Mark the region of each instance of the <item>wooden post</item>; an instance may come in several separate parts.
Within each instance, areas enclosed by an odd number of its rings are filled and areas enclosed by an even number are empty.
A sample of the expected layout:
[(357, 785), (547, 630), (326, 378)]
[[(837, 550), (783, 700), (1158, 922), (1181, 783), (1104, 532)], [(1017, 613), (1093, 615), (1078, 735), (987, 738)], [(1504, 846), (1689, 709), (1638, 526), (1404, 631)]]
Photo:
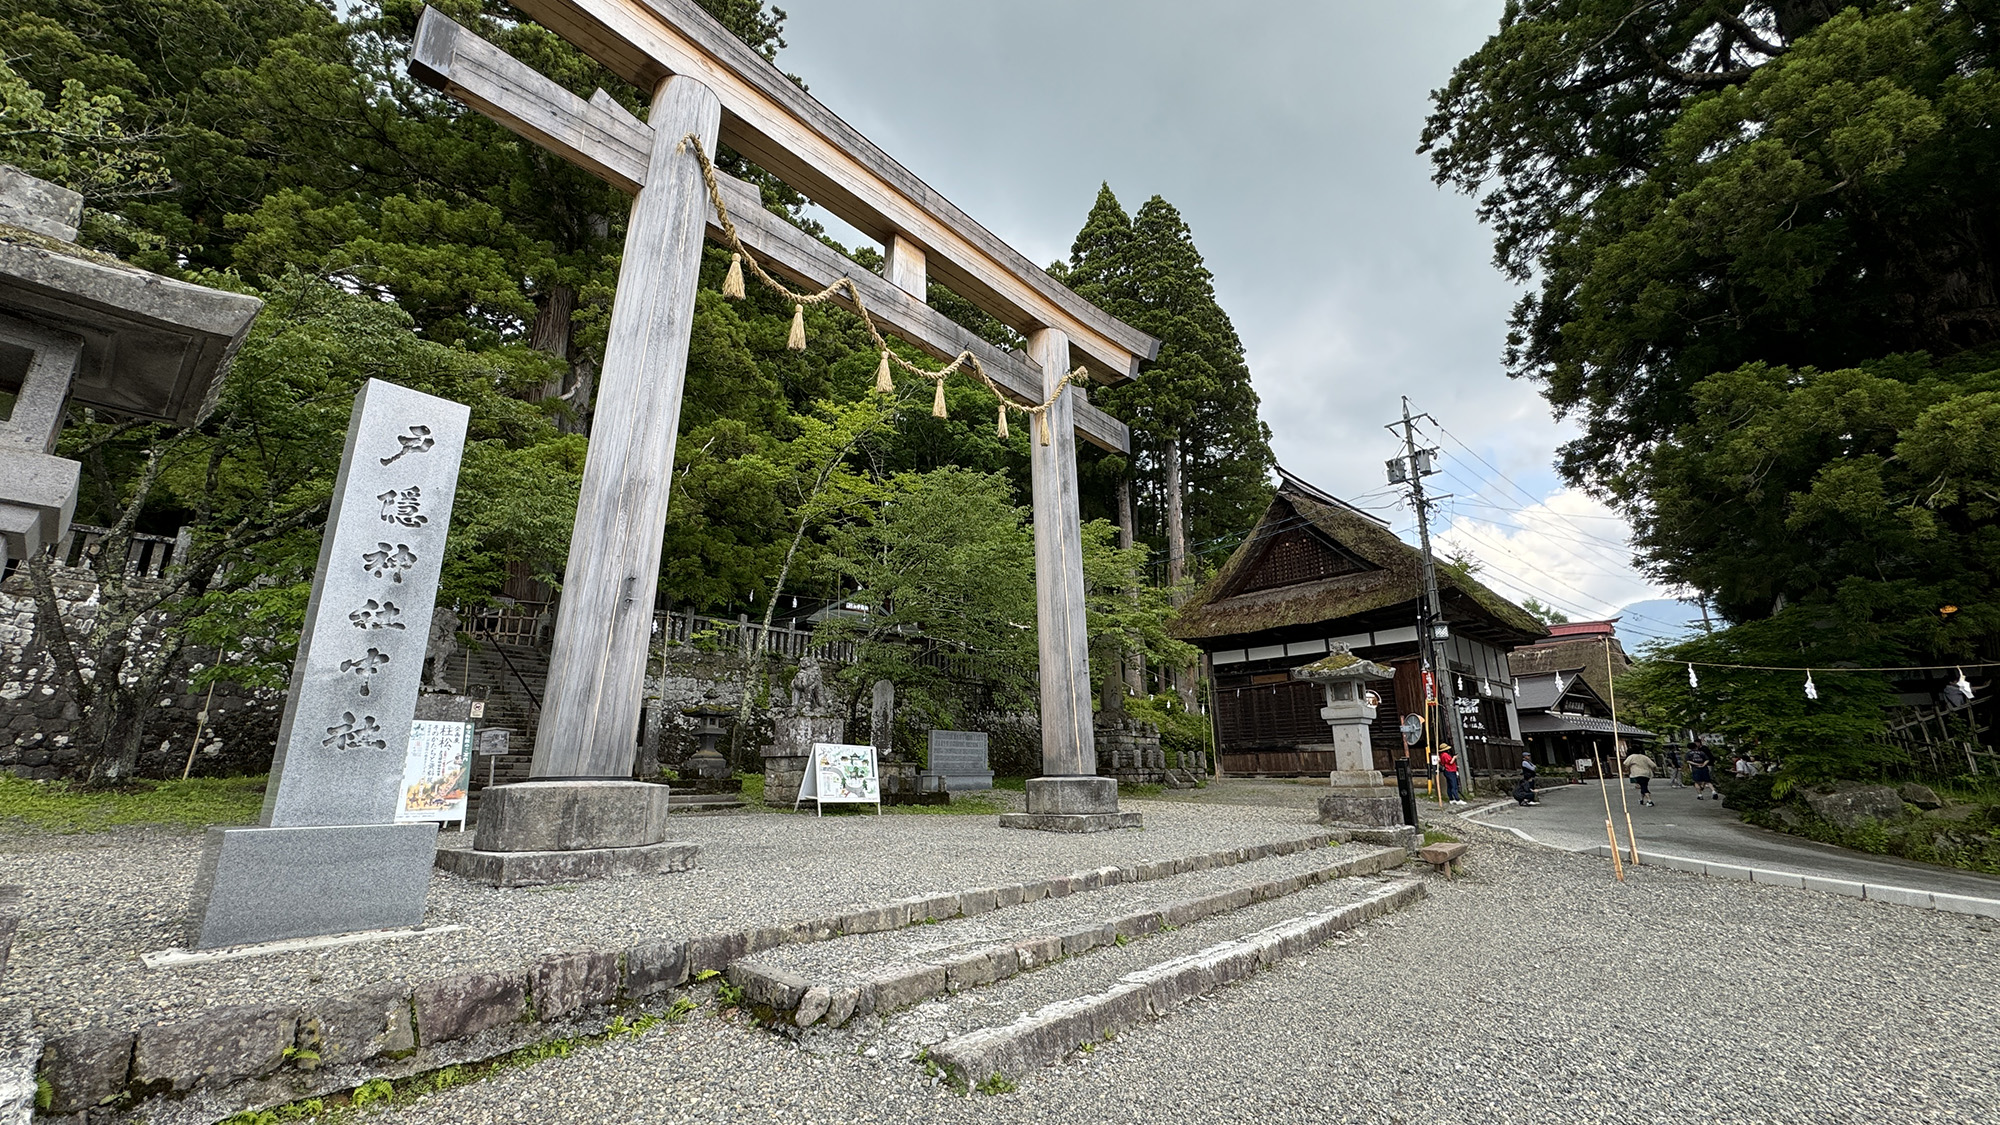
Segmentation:
[(893, 234), (885, 244), (884, 279), (905, 293), (919, 301), (927, 301), (927, 269), (925, 252), (902, 234)]
[[(1073, 418), (1077, 395), (1065, 392), (1052, 407), (1047, 420), (1051, 443), (1042, 446), (1037, 435), (1030, 435), (1036, 563), (1043, 772), (1049, 776), (1095, 776), (1097, 771), (1092, 706)], [(1060, 329), (1043, 328), (1028, 335), (1028, 353), (1041, 367), (1045, 397), (1067, 377), (1071, 367), (1068, 337)]]
[(632, 775), (672, 468), (708, 204), (696, 154), (679, 150), (679, 139), (692, 132), (711, 150), (718, 134), (722, 109), (714, 93), (691, 78), (674, 76), (659, 83), (648, 116), (655, 133), (645, 185), (633, 202), (597, 398), (598, 406), (567, 563), (561, 609), (554, 632), (544, 707), (533, 757), (532, 778), (628, 778)]

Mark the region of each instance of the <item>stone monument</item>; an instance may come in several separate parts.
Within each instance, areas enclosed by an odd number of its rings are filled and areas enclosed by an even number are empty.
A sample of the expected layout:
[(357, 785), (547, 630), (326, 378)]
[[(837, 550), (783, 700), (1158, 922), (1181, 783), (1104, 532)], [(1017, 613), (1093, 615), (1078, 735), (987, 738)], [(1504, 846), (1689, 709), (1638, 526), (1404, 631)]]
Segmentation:
[(195, 889), (188, 940), (196, 949), (421, 924), (436, 843), (437, 823), (393, 823), (453, 503), (469, 410), (456, 403), (371, 378), (356, 397), (258, 828), (209, 828)]
[(929, 762), (925, 774), (939, 779), (939, 783), (944, 792), (984, 791), (993, 789), (993, 779), (989, 759), (989, 739), (987, 733), (943, 730), (932, 730), (929, 735)]
[(788, 702), (774, 713), (774, 742), (763, 750), (766, 802), (775, 806), (796, 796), (803, 782), (815, 743), (844, 743), (846, 721), (835, 711), (818, 659), (810, 654), (803, 657), (791, 685)]
[(1335, 643), (1325, 658), (1292, 671), (1292, 679), (1321, 684), (1324, 702), (1320, 714), (1331, 726), (1336, 765), (1329, 778), (1333, 791), (1319, 799), (1320, 823), (1394, 836), (1394, 843), (1407, 843), (1399, 794), (1393, 786), (1384, 787), (1381, 771), (1374, 770), (1370, 726), (1377, 714), (1377, 704), (1365, 687), (1368, 681), (1393, 680), (1394, 670), (1358, 657), (1344, 644)]
[(60, 545), (68, 533), (82, 466), (53, 454), (65, 411), (71, 404), (88, 406), (123, 417), (192, 425), (214, 401), (222, 374), (262, 305), (258, 299), (172, 280), (74, 245), (83, 204), (81, 195), (0, 164), (0, 572), (47, 547)]

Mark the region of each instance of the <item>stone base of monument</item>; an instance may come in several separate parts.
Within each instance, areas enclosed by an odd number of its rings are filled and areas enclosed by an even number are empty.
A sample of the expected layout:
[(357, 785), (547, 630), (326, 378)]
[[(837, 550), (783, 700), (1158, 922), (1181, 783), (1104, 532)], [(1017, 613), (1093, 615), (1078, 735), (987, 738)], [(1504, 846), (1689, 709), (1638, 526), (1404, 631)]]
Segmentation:
[(613, 780), (549, 779), (497, 786), (484, 791), (473, 849), (439, 851), (436, 866), (466, 878), (499, 886), (515, 886), (691, 870), (699, 846), (667, 842), (669, 787), (663, 784)]
[(1001, 814), (999, 826), (1011, 828), (1080, 833), (1142, 827), (1142, 815), (1136, 812), (1121, 812), (1118, 808), (1116, 779), (1097, 777), (1045, 777), (1027, 779), (1027, 812)]
[(359, 931), (421, 926), (439, 825), (425, 823), (344, 826), (209, 828), (195, 885), (187, 937), (188, 948), (205, 949)]
[(1384, 785), (1383, 772), (1376, 770), (1357, 770), (1340, 769), (1329, 772), (1330, 785), (1336, 789), (1379, 789)]
[(1400, 796), (1395, 788), (1341, 790), (1320, 797), (1318, 803), (1319, 824), (1364, 828), (1403, 827), (1403, 817)]

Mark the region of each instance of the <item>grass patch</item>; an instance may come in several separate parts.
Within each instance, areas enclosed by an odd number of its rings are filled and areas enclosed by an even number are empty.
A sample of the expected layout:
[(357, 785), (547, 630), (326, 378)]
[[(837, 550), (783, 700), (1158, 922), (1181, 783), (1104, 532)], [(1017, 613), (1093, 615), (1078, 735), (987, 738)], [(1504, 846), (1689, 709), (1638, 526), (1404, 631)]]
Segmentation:
[(741, 795), (747, 805), (760, 805), (764, 803), (765, 793), (765, 775), (761, 773), (738, 773), (736, 776), (742, 781)]
[(996, 798), (976, 793), (953, 797), (948, 805), (884, 805), (885, 813), (900, 815), (966, 815), (977, 816), (996, 815), (1009, 811), (1007, 806)]
[(116, 789), (88, 789), (61, 782), (31, 781), (0, 773), (0, 820), (31, 828), (64, 833), (91, 832), (132, 825), (154, 825), (193, 830), (216, 824), (235, 825), (255, 823), (261, 810), (266, 782), (265, 776), (190, 779), (186, 781), (138, 781)]
[(1459, 838), (1443, 831), (1428, 829), (1424, 832), (1424, 844), (1451, 843), (1461, 842)]
[(1120, 792), (1125, 795), (1137, 798), (1144, 798), (1157, 797), (1165, 791), (1165, 786), (1154, 783), (1143, 783), (1127, 784), (1120, 782), (1119, 787)]
[(993, 781), (993, 788), (1021, 792), (1025, 792), (1027, 777), (1006, 777), (996, 776)]

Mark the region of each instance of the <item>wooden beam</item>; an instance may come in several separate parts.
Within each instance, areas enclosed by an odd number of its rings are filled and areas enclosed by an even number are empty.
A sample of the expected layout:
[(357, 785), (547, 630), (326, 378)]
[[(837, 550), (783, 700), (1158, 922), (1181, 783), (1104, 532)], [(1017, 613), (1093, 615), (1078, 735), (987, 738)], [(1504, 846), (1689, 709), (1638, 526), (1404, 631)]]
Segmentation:
[(928, 300), (926, 253), (906, 236), (895, 234), (884, 245), (884, 260), (882, 275), (892, 285), (919, 300)]
[(1156, 357), (1160, 342), (1089, 304), (976, 222), (825, 107), (688, 0), (515, 0), (515, 5), (629, 81), (648, 90), (668, 73), (691, 75), (716, 92), (724, 107), (721, 140), (845, 221), (885, 244), (900, 234), (926, 248), (930, 275), (1024, 335), (1046, 327), (1064, 331), (1076, 355), (1101, 380), (1114, 385), (1136, 376), (1139, 362)]
[[(535, 142), (552, 148), (622, 190), (636, 194), (645, 184), (654, 131), (601, 91), (586, 102), (433, 9), (426, 9), (420, 21), (411, 66), (413, 74)], [(845, 275), (854, 278), (878, 324), (939, 359), (949, 359), (971, 350), (991, 376), (1020, 403), (1041, 401), (1042, 372), (1023, 356), (997, 348), (928, 306), (923, 300), (886, 282), (765, 208), (755, 187), (720, 172), (717, 179), (742, 240), (770, 269), (795, 282), (818, 289)], [(1079, 397), (1076, 413), (1077, 435), (1114, 453), (1130, 451), (1129, 428)], [(705, 209), (710, 236), (721, 237), (712, 207)]]
[(637, 194), (645, 182), (654, 132), (601, 91), (587, 102), (433, 9), (424, 9), (414, 39), (410, 65), (412, 76), (464, 103), (528, 139), (559, 154), (629, 194)]

